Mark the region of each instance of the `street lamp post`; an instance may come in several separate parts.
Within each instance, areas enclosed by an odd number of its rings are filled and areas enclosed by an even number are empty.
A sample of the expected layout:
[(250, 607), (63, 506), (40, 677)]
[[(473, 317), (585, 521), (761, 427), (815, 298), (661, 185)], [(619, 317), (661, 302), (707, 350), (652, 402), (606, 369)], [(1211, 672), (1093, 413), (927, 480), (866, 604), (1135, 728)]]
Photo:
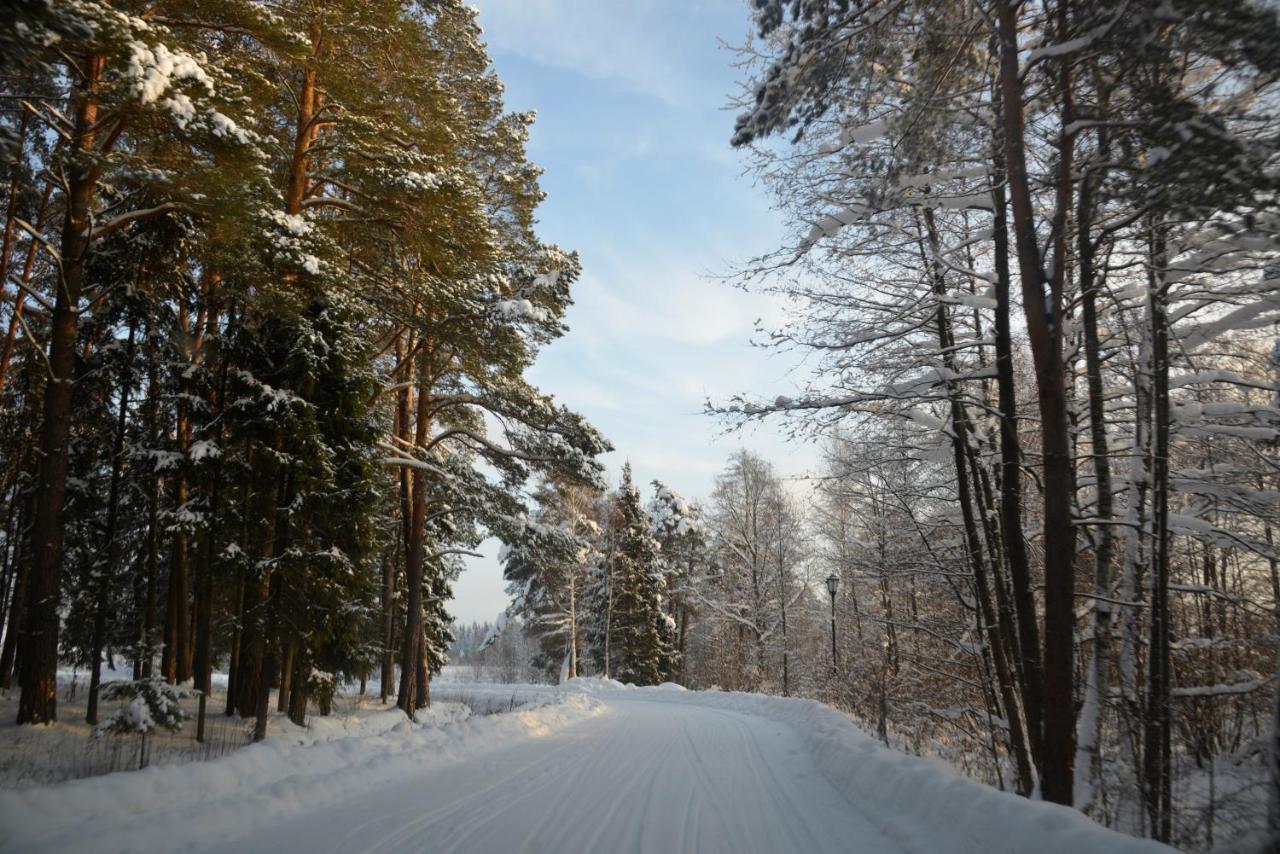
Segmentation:
[(837, 655), (836, 632), (835, 607), (835, 599), (840, 580), (839, 576), (833, 573), (826, 580), (826, 585), (830, 595), (831, 605), (831, 640), (832, 658), (831, 656), (833, 674), (837, 669)]

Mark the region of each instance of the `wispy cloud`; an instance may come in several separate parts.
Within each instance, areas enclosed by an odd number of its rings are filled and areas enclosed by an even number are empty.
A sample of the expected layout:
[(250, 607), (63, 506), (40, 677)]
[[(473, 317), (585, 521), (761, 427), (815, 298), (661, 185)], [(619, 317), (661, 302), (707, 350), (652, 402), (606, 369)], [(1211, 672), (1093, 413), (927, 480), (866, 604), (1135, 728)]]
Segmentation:
[(687, 107), (698, 102), (706, 84), (704, 64), (715, 57), (715, 32), (704, 25), (711, 19), (743, 8), (742, 0), (707, 0), (679, 3), (655, 0), (483, 0), (480, 18), (491, 51), (503, 52), (611, 82), (678, 107)]

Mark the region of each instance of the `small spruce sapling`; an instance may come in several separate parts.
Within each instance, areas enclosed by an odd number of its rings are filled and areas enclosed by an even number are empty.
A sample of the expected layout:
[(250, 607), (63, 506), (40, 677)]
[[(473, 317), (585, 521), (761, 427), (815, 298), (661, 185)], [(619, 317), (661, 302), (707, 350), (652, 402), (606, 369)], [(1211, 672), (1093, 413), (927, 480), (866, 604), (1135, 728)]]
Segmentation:
[(94, 730), (94, 736), (138, 734), (140, 739), (138, 768), (147, 767), (147, 736), (158, 727), (174, 733), (180, 729), (182, 721), (190, 719), (190, 713), (182, 707), (181, 700), (200, 694), (195, 690), (167, 683), (157, 676), (139, 680), (110, 682), (102, 688), (102, 698), (108, 701), (124, 701), (122, 705)]
[(322, 716), (330, 715), (332, 708), (332, 703), (337, 687), (334, 674), (313, 668), (307, 681), (307, 692), (316, 702)]

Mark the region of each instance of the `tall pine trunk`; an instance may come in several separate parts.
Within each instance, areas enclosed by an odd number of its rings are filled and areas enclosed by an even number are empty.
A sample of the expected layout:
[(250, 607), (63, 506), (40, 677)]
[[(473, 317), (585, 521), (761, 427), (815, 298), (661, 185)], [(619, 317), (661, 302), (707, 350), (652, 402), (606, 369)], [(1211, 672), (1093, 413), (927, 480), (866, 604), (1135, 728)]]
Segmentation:
[[(423, 592), (425, 549), (426, 487), (426, 472), (421, 467), (414, 467), (410, 479), (410, 505), (407, 520), (406, 545), (406, 595), (404, 636), (402, 640), (401, 673), (398, 700), (398, 705), (412, 721), (416, 718), (419, 683), (422, 679), (420, 661), (422, 656), (423, 622)], [(430, 414), (429, 403), (430, 397), (425, 386), (418, 389), (414, 448), (425, 448), (429, 432)], [(421, 382), (426, 383), (427, 371), (420, 371)]]
[(75, 378), (76, 344), (83, 279), (88, 256), (94, 192), (99, 169), (94, 157), (98, 104), (98, 90), (104, 67), (104, 56), (97, 54), (83, 58), (83, 73), (73, 63), (68, 72), (76, 78), (72, 99), (75, 114), (73, 134), (69, 146), (72, 156), (65, 193), (66, 208), (60, 246), (61, 270), (50, 322), (48, 358), (50, 373), (45, 395), (32, 535), (32, 565), (29, 578), (26, 626), (22, 654), (22, 686), (17, 723), (47, 723), (56, 720), (56, 697), (63, 532), (62, 512), (65, 500), (70, 448), (69, 443)]

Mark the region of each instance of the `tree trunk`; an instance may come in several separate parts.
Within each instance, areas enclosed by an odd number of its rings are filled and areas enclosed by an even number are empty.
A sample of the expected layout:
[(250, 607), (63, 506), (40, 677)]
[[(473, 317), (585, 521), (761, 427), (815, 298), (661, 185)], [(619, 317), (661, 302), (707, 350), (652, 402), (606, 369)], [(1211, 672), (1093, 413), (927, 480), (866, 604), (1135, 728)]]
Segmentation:
[[(423, 591), (425, 547), (426, 489), (425, 470), (414, 467), (410, 481), (410, 508), (406, 541), (406, 610), (401, 662), (401, 677), (398, 700), (398, 705), (411, 720), (416, 720), (416, 712), (423, 626)], [(419, 388), (418, 394), (417, 417), (414, 446), (419, 448), (426, 447), (430, 420), (429, 397), (425, 388)]]
[(124, 368), (121, 377), (119, 410), (112, 450), (112, 463), (104, 541), (101, 552), (105, 558), (95, 602), (93, 627), (91, 676), (87, 703), (86, 722), (91, 725), (98, 724), (98, 705), (103, 647), (105, 642), (106, 612), (112, 601), (111, 577), (117, 570), (119, 551), (117, 525), (124, 457), (124, 451), (131, 386), (131, 374), (136, 328), (136, 321), (130, 317)]
[(283, 674), (287, 673), (288, 679), (282, 678), (280, 693), (281, 699), (278, 708), (281, 712), (287, 710), (290, 721), (299, 726), (305, 726), (308, 700), (306, 662), (303, 656), (297, 656), (292, 646), (288, 654), (289, 661)]
[[(203, 741), (208, 697), (212, 688), (212, 616), (215, 568), (217, 563), (217, 549), (221, 531), (220, 518), (223, 471), (221, 462), (223, 434), (221, 414), (225, 403), (228, 367), (225, 354), (220, 358), (218, 387), (213, 405), (218, 416), (215, 440), (220, 454), (212, 461), (211, 483), (209, 491), (208, 517), (203, 544), (200, 573), (200, 586), (196, 600), (195, 639), (193, 675), (196, 689), (200, 691), (197, 727), (197, 741)], [(214, 300), (220, 276), (216, 271), (212, 275), (208, 319), (207, 336), (216, 335), (219, 311)], [(234, 320), (229, 313), (227, 323), (231, 324)]]
[[(383, 609), (383, 650), (381, 684), (381, 701), (385, 704), (393, 689), (394, 677), (395, 590), (397, 559), (407, 553), (412, 491), (411, 474), (402, 466), (399, 472), (399, 513), (400, 523), (397, 533), (398, 544), (390, 559), (384, 563), (382, 603)], [(414, 334), (410, 331), (406, 347), (402, 347), (402, 335), (397, 334), (395, 346), (396, 362), (401, 367), (393, 421), (393, 429), (403, 448), (410, 442), (410, 403), (416, 342)]]
[[(1073, 796), (1072, 767), (1074, 756), (1074, 582), (1075, 534), (1073, 519), (1074, 475), (1071, 456), (1063, 343), (1065, 256), (1059, 249), (1052, 277), (1047, 275), (1041, 257), (1025, 153), (1022, 85), (1018, 66), (1017, 21), (1012, 0), (996, 0), (999, 26), (1004, 149), (1026, 324), (1034, 362), (1042, 433), (1044, 538), (1045, 614), (1041, 739), (1042, 749), (1042, 795), (1048, 801), (1070, 805)], [(1070, 144), (1064, 144), (1060, 153), (1059, 204), (1054, 218), (1057, 237), (1064, 240), (1065, 218), (1061, 196), (1069, 192)]]
[(567, 674), (568, 678), (575, 678), (578, 674), (578, 638), (577, 617), (576, 588), (575, 577), (571, 573), (569, 581), (569, 603), (570, 607), (569, 620), (569, 650)]
[(1152, 227), (1151, 266), (1149, 291), (1152, 352), (1152, 409), (1153, 431), (1152, 468), (1152, 568), (1148, 657), (1148, 685), (1144, 769), (1147, 785), (1147, 802), (1154, 838), (1164, 842), (1171, 841), (1171, 694), (1169, 610), (1169, 538), (1168, 521), (1169, 467), (1168, 463), (1169, 441), (1168, 323), (1166, 314), (1165, 249), (1162, 227), (1157, 224)]
[[(945, 385), (950, 409), (953, 462), (957, 480), (957, 500), (960, 506), (965, 534), (966, 551), (974, 578), (974, 588), (979, 607), (979, 620), (988, 641), (989, 653), (996, 673), (1009, 726), (1009, 743), (1018, 768), (1020, 793), (1027, 794), (1035, 784), (1021, 724), (1019, 710), (1013, 695), (1011, 678), (1003, 652), (996, 615), (992, 608), (984, 554), (973, 507), (974, 498), (969, 475), (969, 420), (956, 382), (948, 380)], [(946, 288), (944, 272), (939, 258), (941, 249), (933, 211), (925, 208), (924, 215), (929, 251), (926, 257), (923, 245), (920, 251), (930, 278), (936, 302), (935, 321), (944, 368), (953, 376), (958, 372), (954, 357), (955, 342), (945, 302)]]
[(241, 672), (241, 657), (243, 632), (245, 591), (246, 587), (243, 568), (238, 568), (234, 601), (234, 620), (228, 667), (228, 682), (223, 714), (229, 717), (235, 713), (239, 676)]
[[(1105, 391), (1102, 379), (1102, 360), (1098, 329), (1097, 298), (1102, 285), (1095, 272), (1095, 247), (1091, 236), (1093, 180), (1091, 176), (1082, 181), (1077, 216), (1077, 258), (1083, 310), (1083, 332), (1088, 384), (1091, 451), (1095, 475), (1096, 515), (1100, 522), (1095, 535), (1094, 611), (1093, 657), (1086, 671), (1086, 689), (1078, 727), (1075, 771), (1077, 782), (1074, 802), (1077, 809), (1086, 810), (1092, 800), (1092, 781), (1100, 771), (1098, 750), (1102, 717), (1101, 708), (1107, 694), (1109, 681), (1108, 652), (1111, 629), (1112, 564), (1115, 556), (1112, 521), (1114, 516), (1112, 477), (1105, 411)], [(1105, 161), (1107, 149), (1105, 134), (1099, 134), (1099, 157)]]
[[(0, 394), (4, 389), (18, 330), (24, 310), (27, 293), (24, 288), (31, 282), (40, 243), (32, 239), (28, 247), (20, 278), (21, 286), (18, 290), (6, 333), (3, 347), (0, 351)], [(49, 201), (54, 187), (50, 182), (45, 189), (36, 219), (35, 228), (37, 232), (43, 232), (49, 209)], [(6, 280), (0, 276), (0, 283)]]
[[(1268, 783), (1269, 787), (1267, 829), (1268, 836), (1266, 854), (1273, 854), (1280, 849), (1280, 683), (1274, 691), (1268, 761)], [(1280, 660), (1277, 660), (1277, 672), (1280, 672)]]
[[(181, 683), (190, 678), (190, 639), (188, 615), (189, 591), (189, 536), (184, 522), (180, 521), (173, 532), (168, 581), (165, 626), (164, 674), (166, 681)], [(173, 482), (173, 505), (175, 513), (182, 514), (190, 497), (187, 453), (192, 439), (191, 421), (187, 406), (182, 401), (183, 393), (187, 392), (185, 380), (179, 379), (179, 400), (177, 407), (176, 443), (178, 452), (183, 458)], [(184, 303), (179, 309), (178, 324), (184, 339), (188, 333), (188, 313)], [(193, 363), (199, 360), (193, 355)]]
[(0, 655), (0, 688), (7, 689), (12, 688), (12, 678), (17, 657), (18, 639), (24, 624), (26, 595), (29, 572), (25, 565), (25, 557), (21, 542), (16, 546), (14, 590), (9, 605), (7, 629)]
[[(1022, 456), (1020, 445), (1011, 327), (1011, 300), (1005, 158), (1003, 145), (995, 145), (993, 152), (993, 202), (994, 206), (993, 239), (995, 276), (994, 291), (997, 304), (995, 319), (995, 344), (1000, 433), (1000, 526), (1004, 559), (1007, 563), (1013, 597), (1000, 597), (1004, 587), (997, 567), (996, 586), (997, 598), (1005, 600), (1000, 612), (1004, 634), (1013, 651), (1031, 751), (1035, 764), (1040, 762), (1042, 751), (1040, 727), (1043, 707), (1043, 686), (1039, 632), (1030, 567), (1022, 526), (1023, 497), (1021, 472)], [(1001, 110), (996, 97), (996, 110)]]
[[(11, 165), (11, 176), (8, 193), (8, 202), (4, 225), (3, 238), (0, 242), (0, 294), (8, 279), (9, 263), (17, 227), (17, 212), (20, 195), (21, 179), (23, 171), (21, 167), (21, 158), (15, 158)], [(24, 147), (32, 112), (24, 107), (20, 109), (20, 114), (16, 136), (16, 151), (21, 152)], [(4, 388), (0, 380), (0, 391)]]
[(429, 706), (429, 686), (430, 670), (428, 662), (426, 636), (424, 624), (419, 641), (418, 667), (415, 682), (415, 709), (421, 709)]
[[(48, 361), (51, 373), (45, 394), (32, 538), (32, 561), (22, 664), (22, 686), (17, 723), (48, 723), (56, 720), (56, 697), (63, 532), (62, 514), (66, 491), (76, 358), (76, 344), (83, 277), (89, 249), (92, 208), (98, 168), (90, 154), (94, 149), (98, 109), (97, 92), (104, 66), (105, 56), (97, 54), (84, 58), (84, 77), (77, 80), (72, 98), (76, 110), (71, 146), (75, 160), (67, 177), (66, 210), (60, 245), (61, 274), (50, 322)], [(79, 76), (73, 64), (68, 73)]]
[(290, 642), (285, 647), (281, 662), (276, 710), (281, 713), (289, 712), (292, 719), (291, 700), (291, 693), (295, 659), (297, 652), (296, 642)]
[(382, 570), (382, 648), (380, 678), (380, 702), (385, 704), (392, 689), (394, 678), (394, 661), (393, 654), (394, 632), (394, 608), (395, 556), (397, 549), (384, 559)]

